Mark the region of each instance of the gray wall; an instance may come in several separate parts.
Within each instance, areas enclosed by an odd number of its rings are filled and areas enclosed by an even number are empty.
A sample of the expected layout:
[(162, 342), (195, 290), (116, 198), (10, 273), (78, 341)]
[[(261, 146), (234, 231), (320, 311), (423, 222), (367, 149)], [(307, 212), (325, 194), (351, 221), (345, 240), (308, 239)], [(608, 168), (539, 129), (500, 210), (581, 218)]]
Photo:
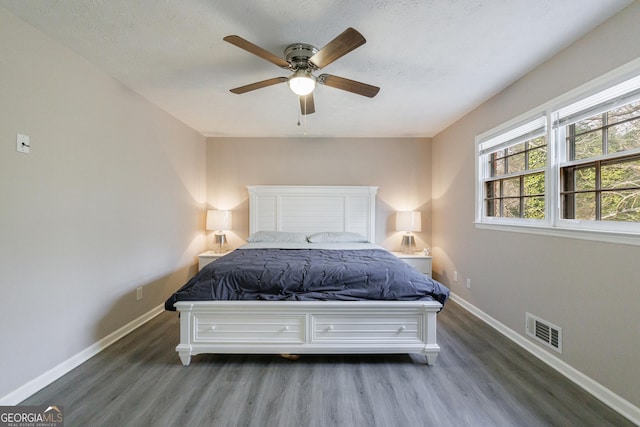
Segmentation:
[[(563, 352), (559, 358), (635, 405), (640, 407), (640, 370), (636, 367), (640, 357), (640, 274), (637, 266), (640, 259), (640, 247), (581, 240), (477, 229), (474, 225), (474, 140), (475, 136), (550, 100), (640, 56), (640, 1), (634, 4), (467, 115), (433, 139), (433, 213), (434, 275), (460, 296), (510, 328), (524, 335), (524, 315), (528, 311), (563, 328)], [(458, 283), (452, 280), (454, 269), (461, 275)], [(471, 278), (471, 289), (463, 285), (465, 278)]]
[[(228, 234), (232, 247), (237, 247), (248, 236), (248, 200), (247, 185), (369, 185), (378, 186), (376, 221), (376, 243), (392, 250), (400, 248), (401, 234), (395, 230), (395, 212), (399, 210), (419, 210), (423, 212), (422, 232), (416, 234), (417, 246), (429, 246), (431, 241), (431, 140), (427, 138), (209, 138), (207, 153), (207, 199), (214, 208), (233, 210), (233, 232)], [(211, 246), (212, 238), (206, 242)]]
[[(0, 291), (3, 299), (0, 314), (0, 398), (58, 365), (159, 304), (194, 271), (197, 254), (204, 248), (205, 168), (206, 139), (114, 81), (82, 59), (0, 8)], [(16, 133), (31, 136), (31, 154), (16, 153)], [(143, 285), (143, 299), (136, 303), (135, 288)]]

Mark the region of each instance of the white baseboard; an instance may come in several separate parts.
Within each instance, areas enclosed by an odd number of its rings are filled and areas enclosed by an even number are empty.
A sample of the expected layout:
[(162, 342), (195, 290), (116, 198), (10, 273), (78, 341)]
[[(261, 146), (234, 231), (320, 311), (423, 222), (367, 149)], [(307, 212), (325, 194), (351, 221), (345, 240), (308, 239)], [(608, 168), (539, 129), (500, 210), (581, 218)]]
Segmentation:
[(490, 316), (478, 308), (457, 295), (452, 293), (451, 300), (457, 303), (471, 313), (541, 360), (617, 412), (628, 419), (636, 425), (640, 425), (640, 408), (616, 394), (602, 385), (571, 366), (557, 357), (549, 353), (526, 338)]
[(164, 304), (158, 306), (115, 331), (58, 365), (1, 398), (0, 399), (0, 406), (15, 406), (43, 388), (50, 384), (108, 347), (126, 335), (155, 317), (164, 311)]

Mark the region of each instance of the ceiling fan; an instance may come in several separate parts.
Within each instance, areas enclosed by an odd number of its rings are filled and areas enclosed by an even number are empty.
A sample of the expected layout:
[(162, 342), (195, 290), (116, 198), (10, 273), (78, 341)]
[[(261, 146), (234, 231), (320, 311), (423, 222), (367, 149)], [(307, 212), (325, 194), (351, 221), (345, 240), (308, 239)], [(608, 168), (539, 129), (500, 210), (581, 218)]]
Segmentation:
[(299, 96), (301, 115), (310, 114), (315, 112), (313, 93), (317, 83), (372, 98), (377, 94), (380, 88), (372, 85), (328, 74), (322, 74), (316, 77), (312, 72), (325, 67), (365, 43), (365, 38), (353, 28), (349, 28), (319, 50), (314, 46), (303, 43), (295, 43), (287, 46), (284, 52), (284, 59), (236, 35), (225, 36), (223, 40), (262, 58), (282, 68), (287, 69), (293, 72), (289, 77), (276, 77), (232, 89), (230, 91), (236, 94), (241, 94), (258, 89), (281, 83), (288, 82), (290, 89)]

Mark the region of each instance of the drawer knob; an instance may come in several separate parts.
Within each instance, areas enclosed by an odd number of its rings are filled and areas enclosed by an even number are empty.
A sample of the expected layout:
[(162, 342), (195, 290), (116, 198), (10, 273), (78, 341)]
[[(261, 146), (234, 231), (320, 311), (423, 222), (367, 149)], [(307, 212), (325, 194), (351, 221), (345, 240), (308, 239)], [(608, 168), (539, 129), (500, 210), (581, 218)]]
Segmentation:
[(288, 325), (283, 327), (283, 331), (285, 332), (289, 331), (289, 327)]
[(210, 331), (215, 331), (216, 327), (215, 325), (214, 325), (210, 327)]
[(406, 330), (407, 329), (405, 325), (403, 325), (399, 328), (399, 332), (402, 332)]
[(327, 332), (333, 331), (333, 329), (334, 329), (332, 325), (329, 325), (326, 329)]

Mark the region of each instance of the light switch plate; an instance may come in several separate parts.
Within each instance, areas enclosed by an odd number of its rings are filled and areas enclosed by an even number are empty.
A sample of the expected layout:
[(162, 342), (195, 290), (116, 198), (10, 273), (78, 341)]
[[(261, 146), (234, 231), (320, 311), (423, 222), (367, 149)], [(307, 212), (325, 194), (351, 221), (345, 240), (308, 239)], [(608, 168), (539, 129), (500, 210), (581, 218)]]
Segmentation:
[(30, 137), (26, 135), (18, 134), (17, 133), (16, 144), (16, 148), (17, 152), (25, 153), (29, 153), (30, 151)]

